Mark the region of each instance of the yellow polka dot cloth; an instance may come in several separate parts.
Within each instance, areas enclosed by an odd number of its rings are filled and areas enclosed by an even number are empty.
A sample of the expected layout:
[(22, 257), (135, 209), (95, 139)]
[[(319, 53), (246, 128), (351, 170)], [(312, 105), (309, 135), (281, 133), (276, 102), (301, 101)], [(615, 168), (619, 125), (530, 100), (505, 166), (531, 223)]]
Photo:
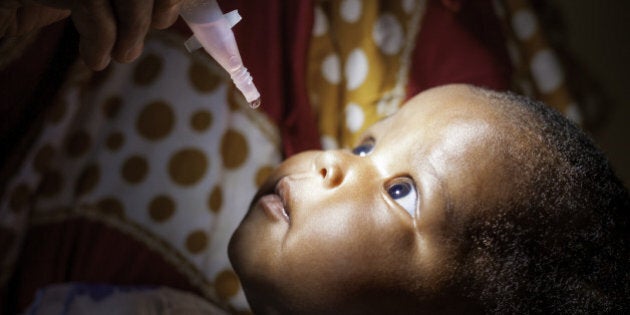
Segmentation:
[[(113, 64), (104, 72), (92, 73), (79, 64), (74, 67), (71, 78), (64, 88), (23, 166), (12, 179), (7, 190), (8, 196), (2, 198), (0, 224), (6, 229), (18, 231), (29, 225), (43, 225), (76, 217), (87, 218), (113, 227), (142, 242), (179, 270), (204, 297), (228, 310), (247, 311), (248, 307), (236, 275), (232, 270), (226, 253), (229, 238), (247, 210), (252, 196), (281, 158), (280, 144), (277, 130), (260, 111), (251, 110), (233, 87), (223, 69), (202, 53), (190, 55), (181, 44), (184, 40), (169, 33), (156, 33), (147, 41), (143, 55), (133, 64)], [(10, 255), (15, 255), (17, 250), (14, 246)], [(3, 266), (3, 270), (10, 270), (12, 266)]]
[(343, 1), (316, 1), (314, 12), (314, 23), (309, 52), (308, 76), (307, 77), (311, 103), (319, 115), (318, 119), (322, 145), (326, 149), (351, 146), (355, 144), (361, 132), (378, 120), (394, 112), (404, 100), (411, 53), (415, 45), (415, 40), (426, 5), (425, 1), (380, 1), (369, 2), (358, 0), (347, 0)]
[(556, 54), (550, 46), (536, 14), (528, 1), (524, 0), (494, 0), (495, 13), (502, 19), (507, 40), (506, 44), (514, 69), (513, 76), (513, 90), (540, 100), (553, 107), (578, 124), (582, 122), (582, 115), (579, 108), (569, 90), (564, 75), (565, 71)]

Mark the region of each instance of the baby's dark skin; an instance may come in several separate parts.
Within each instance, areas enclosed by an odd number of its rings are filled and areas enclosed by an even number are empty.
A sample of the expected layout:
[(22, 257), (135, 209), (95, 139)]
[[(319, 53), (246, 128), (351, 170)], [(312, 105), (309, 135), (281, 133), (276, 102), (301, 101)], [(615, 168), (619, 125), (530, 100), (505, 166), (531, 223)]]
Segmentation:
[[(365, 132), (360, 143), (352, 150), (310, 151), (293, 156), (282, 163), (256, 195), (249, 211), (230, 241), (229, 254), (253, 310), (258, 314), (294, 314), (439, 313), (468, 313), (485, 310), (486, 305), (466, 292), (461, 285), (463, 270), (469, 262), (470, 242), (462, 238), (468, 226), (497, 214), (494, 208), (480, 205), (509, 204), (513, 191), (519, 188), (506, 150), (499, 149), (507, 136), (515, 147), (527, 148), (531, 140), (505, 119), (505, 112), (489, 105), (491, 100), (468, 85), (451, 85), (429, 90), (411, 99), (395, 114), (377, 123)], [(510, 214), (503, 209), (501, 215)]]

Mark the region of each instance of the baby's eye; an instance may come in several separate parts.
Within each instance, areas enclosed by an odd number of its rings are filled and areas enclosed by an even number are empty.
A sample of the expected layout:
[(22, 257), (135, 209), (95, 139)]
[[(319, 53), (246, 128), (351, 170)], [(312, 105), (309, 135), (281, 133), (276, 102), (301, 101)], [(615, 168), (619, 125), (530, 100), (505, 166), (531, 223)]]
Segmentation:
[(415, 186), (415, 184), (411, 178), (405, 177), (401, 177), (387, 184), (385, 188), (390, 197), (403, 208), (413, 217), (415, 216), (415, 212), (417, 207), (417, 200), (418, 198)]
[(352, 153), (354, 154), (362, 157), (368, 155), (373, 149), (375, 144), (374, 139), (370, 138), (363, 140), (361, 144), (360, 144), (354, 148), (353, 147)]

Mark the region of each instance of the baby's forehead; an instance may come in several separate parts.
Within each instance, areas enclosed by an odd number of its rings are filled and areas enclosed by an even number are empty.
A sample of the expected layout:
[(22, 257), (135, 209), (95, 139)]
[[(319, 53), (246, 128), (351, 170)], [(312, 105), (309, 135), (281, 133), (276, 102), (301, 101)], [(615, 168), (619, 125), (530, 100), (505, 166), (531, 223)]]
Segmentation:
[[(505, 106), (499, 106), (498, 101), (465, 86), (441, 89), (411, 99), (393, 117), (383, 120), (384, 124), (380, 129), (388, 133), (393, 129), (404, 130), (410, 136), (416, 138), (417, 149), (414, 160), (424, 165), (427, 159), (438, 174), (442, 174), (445, 181), (452, 181), (451, 185), (465, 187), (477, 187), (484, 186), (486, 191), (501, 190), (500, 185), (493, 187), (507, 178), (505, 174), (509, 173), (509, 159), (512, 145), (519, 150), (533, 148), (528, 141), (523, 141), (526, 137), (519, 135), (517, 123)], [(493, 191), (490, 196), (495, 195)]]
[(435, 88), (422, 93), (412, 98), (402, 105), (401, 109), (397, 114), (407, 115), (422, 114), (444, 117), (468, 117), (476, 119), (498, 119), (505, 114), (504, 106), (497, 106), (505, 102), (497, 98), (493, 98), (479, 91), (475, 88), (466, 86), (449, 86), (442, 88)]
[(475, 130), (470, 125), (477, 125), (483, 128), (485, 132), (507, 132), (506, 127), (509, 127), (509, 119), (505, 119), (510, 115), (505, 113), (505, 109), (495, 106), (494, 100), (468, 92), (463, 91), (458, 93), (431, 93), (426, 96), (422, 94), (413, 98), (404, 104), (399, 111), (375, 123), (377, 128), (392, 130), (421, 131), (425, 129), (433, 129), (437, 131), (451, 129), (459, 125), (471, 131)]

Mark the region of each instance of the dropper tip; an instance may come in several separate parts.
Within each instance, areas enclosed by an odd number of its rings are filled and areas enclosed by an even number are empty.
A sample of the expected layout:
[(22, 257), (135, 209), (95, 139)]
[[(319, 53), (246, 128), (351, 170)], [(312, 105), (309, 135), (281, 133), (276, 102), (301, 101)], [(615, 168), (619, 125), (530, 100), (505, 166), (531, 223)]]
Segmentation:
[(254, 109), (258, 108), (261, 104), (261, 100), (262, 99), (258, 98), (249, 103), (250, 108)]

